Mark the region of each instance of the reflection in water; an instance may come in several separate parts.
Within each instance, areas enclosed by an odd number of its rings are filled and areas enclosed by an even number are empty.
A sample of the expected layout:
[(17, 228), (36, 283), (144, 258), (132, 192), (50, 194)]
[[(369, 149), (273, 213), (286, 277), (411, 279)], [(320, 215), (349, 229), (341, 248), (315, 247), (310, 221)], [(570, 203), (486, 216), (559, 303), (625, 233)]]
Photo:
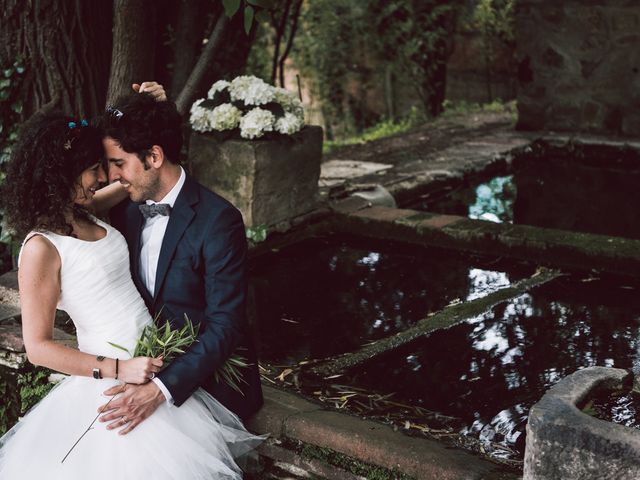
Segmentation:
[(532, 273), (532, 268), (513, 265), (506, 269), (499, 264), (486, 265), (486, 261), (442, 250), (416, 248), (388, 243), (371, 246), (368, 239), (366, 248), (351, 239), (349, 243), (317, 239), (299, 243), (271, 256), (253, 262), (250, 282), (252, 300), (250, 310), (259, 329), (261, 359), (274, 363), (288, 363), (310, 358), (321, 358), (357, 349), (364, 343), (390, 335), (404, 329), (457, 299), (469, 299), (484, 296)]
[(499, 176), (482, 183), (465, 184), (439, 192), (434, 192), (407, 207), (430, 212), (466, 216), (470, 218), (574, 231), (633, 238), (640, 238), (640, 224), (636, 210), (640, 204), (640, 158), (637, 152), (605, 146), (563, 149), (537, 145), (532, 149), (515, 157), (512, 165), (513, 175)]
[(426, 338), (372, 362), (352, 375), (352, 382), (383, 392), (396, 391), (396, 399), (415, 404), (443, 414), (460, 418), (464, 425), (461, 432), (483, 440), (501, 443), (519, 449), (524, 447), (524, 430), (529, 409), (550, 386), (577, 369), (593, 365), (606, 365), (629, 369), (638, 357), (640, 330), (640, 285), (620, 286), (603, 281), (583, 282), (576, 280), (561, 279), (492, 309), (488, 313), (445, 331), (437, 332)]

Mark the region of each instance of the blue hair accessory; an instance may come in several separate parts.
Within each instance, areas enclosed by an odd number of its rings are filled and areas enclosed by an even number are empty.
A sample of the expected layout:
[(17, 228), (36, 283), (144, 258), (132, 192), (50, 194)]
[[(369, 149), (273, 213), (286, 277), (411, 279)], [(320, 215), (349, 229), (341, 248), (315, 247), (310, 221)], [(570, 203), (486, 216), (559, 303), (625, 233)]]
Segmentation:
[(82, 119), (81, 122), (81, 126), (83, 127), (87, 127), (88, 125), (88, 121), (86, 119)]
[(77, 126), (75, 122), (71, 121), (67, 123), (69, 124), (68, 125), (69, 129), (73, 129)]

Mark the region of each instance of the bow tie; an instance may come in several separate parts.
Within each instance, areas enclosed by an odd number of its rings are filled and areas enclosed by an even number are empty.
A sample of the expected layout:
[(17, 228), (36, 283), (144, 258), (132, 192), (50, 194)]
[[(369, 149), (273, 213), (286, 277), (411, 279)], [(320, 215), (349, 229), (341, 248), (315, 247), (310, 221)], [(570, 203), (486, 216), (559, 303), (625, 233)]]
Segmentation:
[(165, 216), (169, 216), (171, 212), (171, 206), (168, 204), (142, 204), (138, 206), (138, 207), (144, 218), (147, 219), (151, 218), (157, 215)]

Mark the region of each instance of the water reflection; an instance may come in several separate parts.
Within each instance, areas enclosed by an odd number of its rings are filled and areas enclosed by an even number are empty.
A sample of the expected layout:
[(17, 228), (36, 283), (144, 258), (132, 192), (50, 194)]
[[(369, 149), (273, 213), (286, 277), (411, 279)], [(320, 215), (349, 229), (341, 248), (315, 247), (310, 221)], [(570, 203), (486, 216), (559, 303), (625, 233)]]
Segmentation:
[(262, 359), (274, 363), (296, 362), (308, 358), (320, 358), (359, 348), (362, 344), (400, 331), (457, 299), (471, 299), (486, 295), (532, 273), (532, 268), (515, 265), (507, 268), (499, 264), (489, 264), (485, 261), (442, 250), (409, 248), (405, 245), (380, 243), (366, 248), (355, 239), (331, 241), (315, 238), (254, 262), (251, 268), (251, 311), (259, 330), (261, 354)]
[(464, 426), (461, 432), (488, 441), (497, 442), (521, 449), (528, 410), (550, 386), (577, 369), (593, 365), (604, 365), (628, 369), (637, 361), (640, 335), (640, 285), (623, 288), (617, 284), (605, 281), (583, 282), (578, 279), (562, 279), (495, 308), (483, 315), (451, 329), (434, 334), (413, 345), (366, 365), (364, 369), (353, 374), (352, 382), (384, 392), (395, 391), (397, 399), (419, 405), (425, 408), (462, 419)]
[(640, 238), (640, 225), (637, 214), (637, 207), (640, 203), (640, 158), (636, 152), (610, 147), (583, 147), (579, 149), (563, 149), (538, 146), (516, 156), (512, 164), (513, 175), (494, 177), (488, 181), (465, 183), (453, 188), (431, 193), (407, 207), (437, 213), (467, 216), (474, 219), (529, 225), (573, 231), (633, 238)]

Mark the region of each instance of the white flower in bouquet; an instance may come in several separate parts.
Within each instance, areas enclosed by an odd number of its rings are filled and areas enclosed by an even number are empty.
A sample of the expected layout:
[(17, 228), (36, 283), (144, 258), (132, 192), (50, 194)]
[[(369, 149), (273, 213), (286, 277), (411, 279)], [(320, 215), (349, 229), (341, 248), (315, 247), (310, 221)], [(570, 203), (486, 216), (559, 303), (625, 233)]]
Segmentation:
[(264, 105), (274, 100), (274, 88), (262, 80), (254, 76), (239, 76), (232, 81), (228, 87), (232, 101), (242, 101), (247, 105)]
[(240, 123), (241, 137), (249, 139), (257, 138), (261, 137), (264, 133), (273, 131), (275, 120), (275, 116), (270, 111), (259, 108), (254, 108), (248, 112), (241, 118)]
[(210, 125), (215, 130), (221, 131), (234, 129), (238, 127), (242, 116), (242, 111), (231, 104), (225, 103), (209, 111), (210, 115)]
[(231, 83), (225, 80), (219, 80), (214, 83), (210, 89), (206, 98), (213, 99), (216, 93), (223, 90), (228, 87)]
[(301, 119), (302, 123), (299, 128), (301, 128), (304, 121), (304, 113), (303, 104), (295, 93), (283, 88), (275, 87), (274, 101), (280, 104), (286, 112), (292, 113)]
[(300, 117), (292, 113), (286, 112), (284, 116), (277, 119), (275, 126), (275, 130), (279, 133), (283, 134), (288, 135), (298, 132), (302, 127), (304, 122)]
[(192, 106), (190, 110), (190, 122), (193, 129), (200, 132), (204, 132), (211, 131), (212, 129), (210, 114), (211, 114), (211, 110), (208, 109), (201, 106), (205, 99), (198, 99)]

